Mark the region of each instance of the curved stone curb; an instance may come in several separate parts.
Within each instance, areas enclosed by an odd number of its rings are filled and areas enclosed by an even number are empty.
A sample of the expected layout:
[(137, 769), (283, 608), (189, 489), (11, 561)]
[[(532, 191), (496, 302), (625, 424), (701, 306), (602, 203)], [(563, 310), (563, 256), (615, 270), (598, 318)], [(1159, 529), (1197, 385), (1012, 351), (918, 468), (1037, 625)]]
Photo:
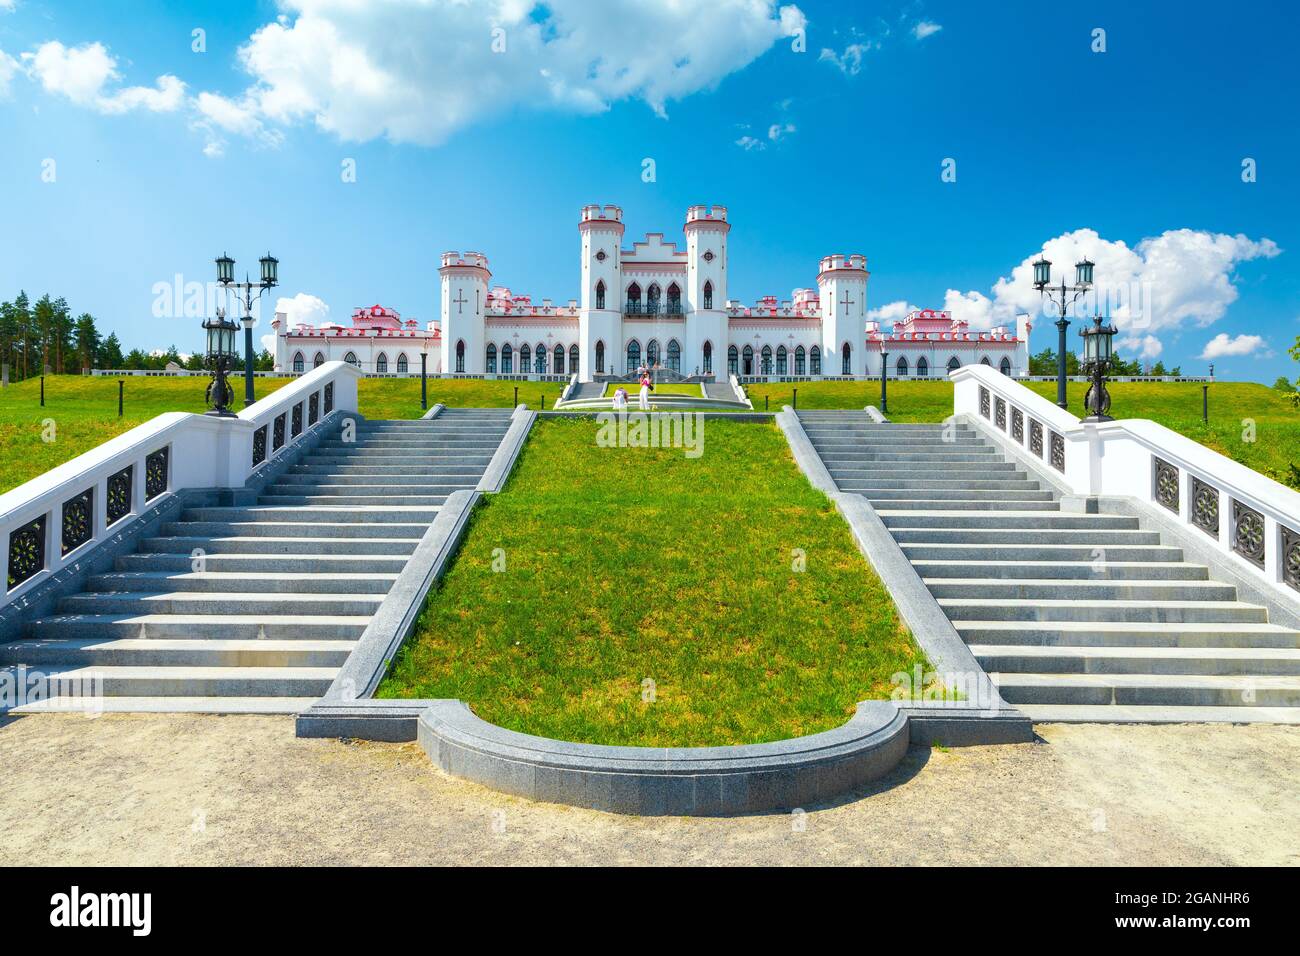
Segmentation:
[(853, 717), (838, 729), (773, 743), (722, 747), (654, 748), (592, 745), (558, 741), (507, 730), (479, 718), (460, 700), (433, 701), (418, 719), (418, 742), (444, 771), (501, 791), (532, 799), (612, 812), (645, 815), (727, 815), (791, 809), (831, 799), (889, 773), (901, 760), (909, 746), (908, 715), (891, 701), (861, 701)]
[(494, 494), (501, 491), (521, 451), (538, 413), (529, 410), (526, 405), (520, 404), (512, 412), (511, 425), (499, 444), (481, 478), (477, 485), (477, 490)]

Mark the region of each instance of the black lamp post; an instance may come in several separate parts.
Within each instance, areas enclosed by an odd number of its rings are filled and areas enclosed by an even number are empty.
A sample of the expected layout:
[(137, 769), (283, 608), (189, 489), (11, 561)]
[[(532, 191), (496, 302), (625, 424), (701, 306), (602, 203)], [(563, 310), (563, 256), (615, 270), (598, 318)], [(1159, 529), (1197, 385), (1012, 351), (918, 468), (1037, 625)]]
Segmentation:
[(233, 391), (228, 380), (228, 375), (237, 356), (236, 341), (237, 325), (226, 317), (224, 310), (218, 308), (216, 318), (205, 320), (202, 325), (206, 334), (206, 346), (207, 366), (212, 373), (212, 379), (208, 387), (207, 402), (212, 408), (206, 414), (220, 417), (235, 417), (229, 406), (233, 400)]
[[(1043, 256), (1033, 263), (1034, 275), (1034, 286), (1060, 315), (1055, 324), (1058, 330), (1058, 392), (1057, 405), (1064, 409), (1068, 408), (1067, 392), (1066, 333), (1069, 323), (1065, 316), (1072, 305), (1089, 290), (1093, 282), (1093, 262), (1085, 258), (1076, 263), (1076, 284), (1068, 288), (1063, 277), (1059, 289), (1050, 289), (1052, 263)], [(1067, 295), (1073, 294), (1067, 301)]]
[(254, 403), (254, 357), (252, 332), (255, 322), (252, 314), (254, 303), (268, 290), (278, 285), (278, 260), (269, 253), (260, 259), (261, 279), (257, 284), (246, 279), (244, 283), (234, 282), (234, 260), (224, 254), (216, 260), (219, 284), (226, 290), (234, 290), (242, 311), (241, 322), (244, 328), (245, 372), (245, 408)]
[(1092, 381), (1084, 397), (1085, 409), (1091, 413), (1084, 422), (1101, 422), (1114, 420), (1107, 414), (1111, 403), (1109, 394), (1105, 387), (1105, 377), (1112, 358), (1112, 340), (1117, 331), (1111, 324), (1103, 325), (1099, 314), (1094, 317), (1094, 326), (1081, 328), (1080, 333), (1084, 341), (1084, 370), (1092, 375)]
[(883, 338), (880, 344), (881, 372), (881, 389), (880, 410), (882, 415), (888, 415), (887, 404), (887, 363), (888, 353), (885, 349), (885, 344)]

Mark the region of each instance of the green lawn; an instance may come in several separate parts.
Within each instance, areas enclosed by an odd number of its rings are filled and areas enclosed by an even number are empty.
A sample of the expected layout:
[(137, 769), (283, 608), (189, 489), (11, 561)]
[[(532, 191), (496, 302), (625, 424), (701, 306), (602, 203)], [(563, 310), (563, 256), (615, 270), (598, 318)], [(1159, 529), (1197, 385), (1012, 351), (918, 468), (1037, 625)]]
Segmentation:
[[(0, 389), (0, 443), (6, 452), (0, 465), (0, 492), (6, 491), (166, 411), (202, 412), (206, 378), (127, 377), (125, 381), (123, 418), (117, 418), (117, 378), (64, 375), (45, 377), (46, 405), (40, 406), (40, 379), (32, 379)], [(360, 412), (370, 418), (416, 418), (421, 415), (419, 379), (362, 379), (359, 385)], [(457, 407), (512, 407), (515, 384), (507, 381), (429, 379), (429, 405), (439, 401)], [(520, 400), (536, 409), (543, 394), (551, 405), (563, 389), (559, 383), (520, 383)], [(256, 378), (255, 393), (258, 399), (287, 383), (289, 379)], [(48, 432), (47, 419), (53, 422), (53, 441), (42, 440)], [(242, 379), (234, 384), (242, 406)]]
[[(817, 732), (843, 724), (859, 699), (889, 697), (891, 675), (921, 660), (918, 649), (900, 625), (887, 592), (860, 555), (843, 520), (795, 467), (783, 436), (774, 425), (707, 420), (703, 456), (689, 460), (680, 449), (600, 448), (591, 419), (539, 420), (505, 492), (487, 499), (473, 517), (466, 541), (379, 692), (382, 697), (461, 698), (483, 718), (511, 729), (574, 741), (655, 746), (755, 743)], [(795, 548), (806, 554), (806, 570), (794, 571)], [(654, 681), (654, 702), (642, 700), (645, 679)]]
[[(1202, 389), (1198, 383), (1115, 383), (1109, 386), (1112, 396), (1111, 414), (1117, 418), (1149, 418), (1210, 447), (1285, 484), (1300, 489), (1300, 453), (1300, 414), (1282, 393), (1258, 383), (1222, 382), (1210, 384), (1209, 425), (1201, 423)], [(880, 384), (876, 382), (824, 382), (746, 386), (755, 408), (761, 410), (766, 396), (773, 412), (793, 402), (792, 390), (797, 388), (799, 409), (862, 408), (869, 404), (879, 406)], [(895, 422), (938, 422), (952, 413), (952, 384), (947, 381), (889, 381), (888, 386), (888, 415)], [(1069, 410), (1081, 416), (1085, 383), (1068, 383)], [(1055, 382), (1023, 383), (1054, 403), (1057, 394)], [(1254, 421), (1253, 441), (1248, 425)]]
[[(696, 397), (704, 397), (701, 385), (689, 383), (658, 383), (651, 391), (651, 398), (659, 394), (680, 395), (688, 395)], [(639, 393), (639, 385), (635, 383), (618, 383), (611, 382), (606, 385), (604, 395), (612, 397), (614, 393), (621, 384), (625, 387), (630, 398), (635, 398)]]

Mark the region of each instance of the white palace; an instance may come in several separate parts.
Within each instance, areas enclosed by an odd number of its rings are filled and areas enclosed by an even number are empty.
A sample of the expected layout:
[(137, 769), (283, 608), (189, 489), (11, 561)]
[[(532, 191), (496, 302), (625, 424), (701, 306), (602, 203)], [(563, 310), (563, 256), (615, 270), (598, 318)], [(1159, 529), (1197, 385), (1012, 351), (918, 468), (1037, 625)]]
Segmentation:
[(868, 318), (866, 256), (831, 254), (821, 259), (815, 288), (795, 289), (788, 300), (769, 294), (748, 307), (728, 297), (728, 221), (726, 207), (697, 205), (687, 209), (682, 249), (655, 232), (625, 248), (621, 207), (589, 204), (580, 211), (581, 296), (559, 305), (546, 298), (538, 302), (494, 283), (485, 254), (448, 252), (441, 257), (441, 321), (422, 330), (379, 306), (355, 312), (352, 328), (291, 328), (277, 315), (277, 365), (285, 371), (308, 369), (326, 359), (344, 359), (372, 374), (419, 374), (419, 353), (427, 350), (429, 372), (451, 375), (511, 377), (577, 376), (584, 382), (650, 365), (686, 376), (815, 378), (879, 376), (883, 345), (891, 377), (942, 377), (961, 365), (983, 363), (1015, 377), (1028, 373), (1029, 316), (1018, 316), (1015, 329), (973, 330), (946, 311), (918, 310), (886, 328)]

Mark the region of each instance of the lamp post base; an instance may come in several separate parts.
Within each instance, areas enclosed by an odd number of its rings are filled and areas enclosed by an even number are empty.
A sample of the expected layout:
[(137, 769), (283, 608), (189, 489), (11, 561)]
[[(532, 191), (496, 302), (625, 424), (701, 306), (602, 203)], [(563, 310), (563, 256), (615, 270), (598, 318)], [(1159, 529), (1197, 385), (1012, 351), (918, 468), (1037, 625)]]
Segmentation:
[(236, 418), (239, 416), (231, 410), (217, 410), (213, 409), (203, 413), (207, 416), (223, 418)]
[(1080, 420), (1081, 423), (1086, 424), (1092, 424), (1115, 421), (1113, 417), (1106, 415), (1093, 415)]

